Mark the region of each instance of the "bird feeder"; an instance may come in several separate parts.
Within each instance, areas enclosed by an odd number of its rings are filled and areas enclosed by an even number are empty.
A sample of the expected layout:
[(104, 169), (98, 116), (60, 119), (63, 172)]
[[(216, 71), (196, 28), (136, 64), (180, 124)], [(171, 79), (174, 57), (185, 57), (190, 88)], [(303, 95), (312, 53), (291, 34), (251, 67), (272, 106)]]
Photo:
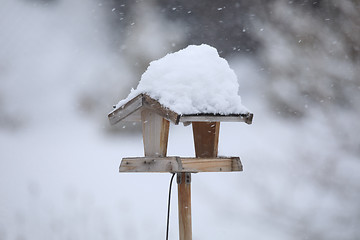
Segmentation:
[[(181, 114), (168, 107), (163, 106), (159, 101), (146, 94), (142, 93), (112, 111), (108, 116), (111, 124), (116, 124), (122, 121), (141, 121), (144, 149), (144, 156), (140, 157), (123, 158), (120, 165), (119, 172), (164, 172), (177, 173), (178, 193), (180, 240), (187, 240), (192, 239), (191, 220), (191, 173), (210, 172), (225, 172), (242, 171), (242, 165), (239, 157), (224, 157), (218, 156), (218, 147), (220, 124), (222, 122), (244, 122), (248, 124), (252, 124), (253, 114), (249, 112), (240, 114), (230, 114), (226, 115), (203, 112), (194, 114)], [(186, 126), (192, 124), (195, 152), (195, 157), (167, 156), (167, 151), (169, 128), (170, 122), (176, 125), (182, 123)]]

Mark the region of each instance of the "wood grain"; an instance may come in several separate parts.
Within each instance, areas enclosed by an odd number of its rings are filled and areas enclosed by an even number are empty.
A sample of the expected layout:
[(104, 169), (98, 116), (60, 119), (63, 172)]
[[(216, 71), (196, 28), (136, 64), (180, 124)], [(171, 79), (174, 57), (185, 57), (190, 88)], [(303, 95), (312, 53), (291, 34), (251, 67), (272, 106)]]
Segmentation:
[(175, 157), (145, 157), (123, 158), (119, 170), (121, 172), (156, 172), (160, 173), (169, 172), (176, 173), (187, 172), (191, 173), (206, 172), (227, 172), (242, 171), (243, 167), (239, 157), (229, 157), (207, 158), (186, 158), (174, 156)]
[(194, 122), (192, 123), (193, 129), (193, 133), (196, 157), (201, 158), (213, 158), (217, 157), (218, 151), (218, 144), (219, 136), (220, 122)]
[(192, 231), (191, 210), (191, 183), (187, 183), (184, 179), (185, 179), (185, 174), (187, 173), (178, 173), (182, 175), (181, 176), (182, 181), (178, 184), (178, 201), (179, 223), (179, 239), (182, 240), (191, 240), (192, 238)]
[(134, 98), (124, 105), (114, 110), (108, 114), (108, 117), (111, 125), (112, 124), (113, 125), (127, 118), (127, 117), (132, 115), (143, 106), (143, 102), (142, 97), (143, 96), (139, 95), (138, 96)]
[(119, 170), (121, 172), (181, 172), (182, 168), (181, 160), (177, 157), (155, 158), (148, 157), (144, 157), (142, 158), (124, 158), (121, 162), (121, 164)]
[(240, 158), (236, 157), (232, 157), (230, 158), (179, 158), (181, 159), (182, 167), (181, 171), (184, 172), (194, 172), (192, 173), (199, 172), (225, 172), (242, 171), (243, 169), (240, 159)]
[(146, 157), (165, 157), (167, 152), (167, 148), (169, 129), (169, 122), (159, 115), (152, 111), (145, 108), (141, 113), (142, 123), (143, 138), (144, 148), (144, 152)]
[(181, 115), (179, 121), (185, 123), (183, 124), (187, 124), (191, 122), (244, 122), (248, 124), (252, 124), (253, 115), (252, 113), (238, 114), (220, 115), (222, 114), (210, 114), (204, 113), (202, 114), (191, 114)]
[(179, 122), (180, 116), (181, 115), (177, 113), (166, 107), (165, 107), (162, 105), (156, 100), (145, 94), (144, 93), (143, 100), (143, 106), (147, 108), (161, 116), (167, 120), (172, 122), (177, 125)]

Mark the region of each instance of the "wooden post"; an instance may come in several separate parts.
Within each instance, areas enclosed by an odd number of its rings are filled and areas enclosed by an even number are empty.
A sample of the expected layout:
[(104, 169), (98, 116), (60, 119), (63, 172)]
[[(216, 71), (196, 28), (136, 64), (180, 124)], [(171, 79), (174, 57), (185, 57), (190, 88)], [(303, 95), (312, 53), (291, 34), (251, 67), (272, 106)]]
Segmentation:
[[(192, 122), (195, 148), (196, 156), (198, 158), (216, 158), (218, 153), (218, 146), (219, 132), (220, 122)], [(178, 198), (179, 220), (179, 234), (180, 240), (192, 240), (192, 234), (191, 211), (191, 173), (178, 173)]]
[(167, 148), (169, 129), (169, 121), (168, 121), (156, 113), (149, 110), (144, 110), (141, 112), (142, 128), (143, 134), (144, 152), (146, 157), (165, 157), (167, 152)]
[(220, 122), (192, 122), (194, 141), (196, 157), (199, 158), (216, 158), (218, 154), (218, 142), (219, 136)]
[(178, 191), (178, 201), (179, 223), (179, 239), (182, 240), (192, 240), (192, 234), (191, 211), (191, 173), (178, 173), (177, 175)]

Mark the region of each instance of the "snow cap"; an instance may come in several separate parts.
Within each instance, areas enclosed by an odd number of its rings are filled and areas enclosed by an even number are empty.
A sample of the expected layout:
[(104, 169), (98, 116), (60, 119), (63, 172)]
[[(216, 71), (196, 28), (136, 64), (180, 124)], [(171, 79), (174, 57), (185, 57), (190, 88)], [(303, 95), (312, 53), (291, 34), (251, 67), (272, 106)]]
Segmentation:
[(241, 98), (238, 94), (239, 87), (237, 78), (234, 72), (229, 66), (228, 62), (224, 59), (220, 57), (216, 49), (206, 44), (200, 45), (191, 45), (186, 48), (174, 53), (168, 54), (164, 57), (158, 60), (152, 61), (147, 69), (142, 76), (136, 90), (132, 90), (127, 98), (119, 102), (117, 106), (119, 107), (138, 95), (144, 93), (155, 99), (164, 106), (180, 114), (197, 114), (201, 113), (224, 114), (239, 114), (248, 113), (248, 111), (241, 103)]

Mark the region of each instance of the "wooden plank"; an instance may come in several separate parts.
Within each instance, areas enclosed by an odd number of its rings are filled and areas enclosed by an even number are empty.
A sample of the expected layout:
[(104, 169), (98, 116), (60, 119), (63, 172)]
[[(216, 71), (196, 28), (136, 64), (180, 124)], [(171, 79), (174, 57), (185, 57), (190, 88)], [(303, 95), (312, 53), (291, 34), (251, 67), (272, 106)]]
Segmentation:
[(181, 159), (178, 157), (152, 158), (150, 157), (142, 157), (140, 158), (126, 158), (122, 159), (121, 164), (119, 168), (119, 172), (180, 172), (182, 168)]
[[(180, 174), (180, 182), (178, 182), (178, 202), (179, 224), (179, 239), (182, 240), (191, 240), (192, 238), (192, 232), (191, 209), (191, 178), (190, 173), (177, 173)], [(186, 178), (190, 178), (190, 180), (186, 180)]]
[(219, 130), (220, 126), (220, 122), (194, 122), (192, 123), (193, 129), (193, 133), (195, 149), (196, 157), (201, 158), (212, 158), (217, 157), (218, 151)]
[(144, 93), (143, 101), (143, 105), (147, 108), (151, 109), (154, 112), (166, 119), (172, 122), (177, 125), (179, 122), (180, 116), (181, 115), (167, 108), (162, 105), (156, 100), (145, 94)]
[(145, 157), (165, 157), (167, 152), (167, 148), (169, 129), (169, 121), (165, 119), (151, 110), (145, 109), (141, 112), (142, 124), (143, 137), (144, 149)]
[(132, 99), (127, 103), (120, 107), (114, 110), (107, 115), (112, 125), (120, 121), (139, 121), (140, 119), (139, 109), (145, 108), (149, 109), (154, 112), (161, 116), (167, 120), (172, 122), (175, 124), (179, 124), (180, 114), (177, 113), (168, 108), (167, 108), (162, 105), (156, 100), (145, 94), (140, 94)]
[(202, 172), (225, 172), (242, 171), (243, 167), (239, 157), (198, 158), (185, 158), (174, 156), (176, 157), (164, 157), (162, 158), (152, 157), (124, 158), (121, 162), (119, 170), (121, 172), (174, 172), (172, 173), (187, 172), (193, 173)]
[(142, 98), (143, 98), (142, 94), (134, 98), (124, 105), (114, 110), (108, 114), (108, 117), (111, 125), (112, 124), (113, 125), (123, 120), (129, 116), (130, 115), (131, 115), (138, 110), (143, 106), (143, 102)]
[(141, 122), (141, 113), (144, 108), (145, 107), (142, 107), (133, 112), (129, 115), (127, 116), (123, 119), (120, 121), (129, 122)]
[(240, 159), (241, 158), (235, 157), (232, 157), (228, 158), (181, 158), (182, 168), (181, 172), (223, 172), (242, 171), (243, 169)]
[(228, 115), (210, 114), (203, 114), (185, 115), (181, 115), (179, 122), (184, 122), (182, 123), (187, 124), (190, 122), (244, 122), (248, 124), (252, 124), (253, 115), (252, 113), (248, 113), (246, 114), (232, 114)]

